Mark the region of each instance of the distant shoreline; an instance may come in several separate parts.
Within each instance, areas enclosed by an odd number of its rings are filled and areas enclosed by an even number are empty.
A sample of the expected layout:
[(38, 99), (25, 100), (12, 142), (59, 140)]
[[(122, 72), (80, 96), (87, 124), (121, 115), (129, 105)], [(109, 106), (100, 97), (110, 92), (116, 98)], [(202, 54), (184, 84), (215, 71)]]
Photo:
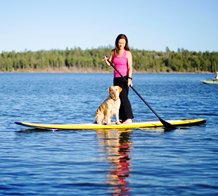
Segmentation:
[[(104, 70), (95, 68), (96, 69), (91, 68), (77, 67), (72, 67), (68, 68), (63, 66), (62, 67), (56, 68), (52, 68), (50, 67), (42, 69), (38, 68), (39, 69), (20, 69), (9, 71), (0, 71), (0, 73), (52, 73), (77, 73), (91, 74), (91, 73), (95, 74), (99, 73), (106, 73), (111, 74), (113, 73), (113, 69), (109, 67), (108, 70)], [(185, 72), (171, 71), (159, 72), (150, 70), (148, 71), (141, 71), (133, 70), (133, 73), (138, 74), (136, 73), (143, 74), (150, 74), (148, 73), (156, 74), (213, 74), (212, 72), (208, 72), (204, 71), (200, 72)]]
[[(113, 72), (113, 69), (102, 61), (103, 56), (110, 53), (111, 48), (102, 48), (87, 50), (82, 50), (78, 48), (75, 49), (63, 50), (39, 51), (35, 52), (28, 51), (19, 53), (17, 52), (5, 52), (0, 55), (0, 70), (3, 72), (28, 72), (65, 73), (104, 73)], [(182, 49), (175, 52), (168, 50), (164, 52), (160, 52), (141, 50), (131, 50), (134, 57), (133, 60), (133, 66), (134, 72), (139, 73), (205, 73), (216, 72), (218, 69), (218, 52), (195, 52)]]
[[(73, 73), (78, 74), (112, 74), (113, 72), (113, 70), (109, 71), (102, 70), (84, 69), (48, 69), (44, 70), (46, 69), (39, 70), (41, 69), (33, 70), (31, 70), (27, 69), (29, 70), (25, 70), (7, 71), (0, 71), (0, 74), (5, 73), (41, 73), (59, 74), (69, 74)], [(214, 74), (216, 73), (208, 72), (172, 72), (165, 72), (147, 71), (133, 71), (133, 74)]]

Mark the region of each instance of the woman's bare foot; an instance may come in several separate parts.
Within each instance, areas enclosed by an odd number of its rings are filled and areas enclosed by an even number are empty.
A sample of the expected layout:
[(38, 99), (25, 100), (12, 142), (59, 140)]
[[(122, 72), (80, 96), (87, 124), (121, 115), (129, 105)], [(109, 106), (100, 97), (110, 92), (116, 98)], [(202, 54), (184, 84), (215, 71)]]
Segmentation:
[(132, 119), (128, 119), (121, 124), (131, 124), (132, 123)]
[(122, 123), (120, 121), (116, 121), (115, 125), (116, 124), (118, 125)]

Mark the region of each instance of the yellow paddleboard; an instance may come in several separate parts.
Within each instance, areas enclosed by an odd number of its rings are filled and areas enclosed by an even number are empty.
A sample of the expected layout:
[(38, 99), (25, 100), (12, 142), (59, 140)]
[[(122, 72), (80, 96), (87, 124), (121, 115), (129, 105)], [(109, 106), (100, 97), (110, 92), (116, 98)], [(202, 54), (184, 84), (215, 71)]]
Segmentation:
[[(163, 127), (163, 124), (159, 121), (147, 121), (143, 122), (135, 122), (131, 124), (122, 124), (118, 125), (114, 124), (108, 125), (100, 125), (91, 123), (83, 124), (43, 124), (24, 122), (15, 122), (16, 124), (28, 127), (39, 129), (59, 130), (97, 130), (102, 129), (100, 130), (109, 129), (137, 129), (150, 128)], [(202, 119), (186, 119), (182, 120), (167, 120), (169, 123), (177, 127), (178, 126), (189, 126), (202, 124), (206, 122), (206, 120)]]

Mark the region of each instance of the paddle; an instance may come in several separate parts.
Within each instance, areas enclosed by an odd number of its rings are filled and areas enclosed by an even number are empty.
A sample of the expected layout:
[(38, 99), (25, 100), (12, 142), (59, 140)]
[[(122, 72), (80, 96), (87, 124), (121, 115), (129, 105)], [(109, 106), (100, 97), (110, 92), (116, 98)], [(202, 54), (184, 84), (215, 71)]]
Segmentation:
[[(167, 122), (160, 117), (153, 109), (145, 100), (136, 90), (133, 86), (130, 86), (130, 87), (136, 94), (147, 106), (156, 116), (160, 121), (163, 125), (165, 129), (165, 131), (170, 131), (176, 129), (176, 127), (168, 122)], [(120, 76), (124, 79), (124, 81), (128, 82), (125, 78), (117, 69), (113, 64), (111, 61), (107, 60), (109, 64), (114, 68), (112, 69), (115, 69)]]

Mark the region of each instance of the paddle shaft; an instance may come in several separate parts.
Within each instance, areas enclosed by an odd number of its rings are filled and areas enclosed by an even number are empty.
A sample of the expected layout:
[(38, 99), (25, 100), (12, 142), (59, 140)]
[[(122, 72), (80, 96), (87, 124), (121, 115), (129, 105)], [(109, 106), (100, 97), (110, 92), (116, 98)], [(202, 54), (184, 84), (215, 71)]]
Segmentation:
[[(172, 130), (177, 128), (173, 125), (163, 120), (154, 110), (145, 100), (136, 90), (131, 84), (130, 87), (143, 102), (143, 104), (144, 102), (147, 106), (155, 115), (160, 121), (163, 124), (167, 131)], [(117, 72), (124, 80), (124, 81), (128, 83), (128, 82), (125, 77), (121, 74), (113, 64), (111, 61), (107, 60), (109, 63)]]

